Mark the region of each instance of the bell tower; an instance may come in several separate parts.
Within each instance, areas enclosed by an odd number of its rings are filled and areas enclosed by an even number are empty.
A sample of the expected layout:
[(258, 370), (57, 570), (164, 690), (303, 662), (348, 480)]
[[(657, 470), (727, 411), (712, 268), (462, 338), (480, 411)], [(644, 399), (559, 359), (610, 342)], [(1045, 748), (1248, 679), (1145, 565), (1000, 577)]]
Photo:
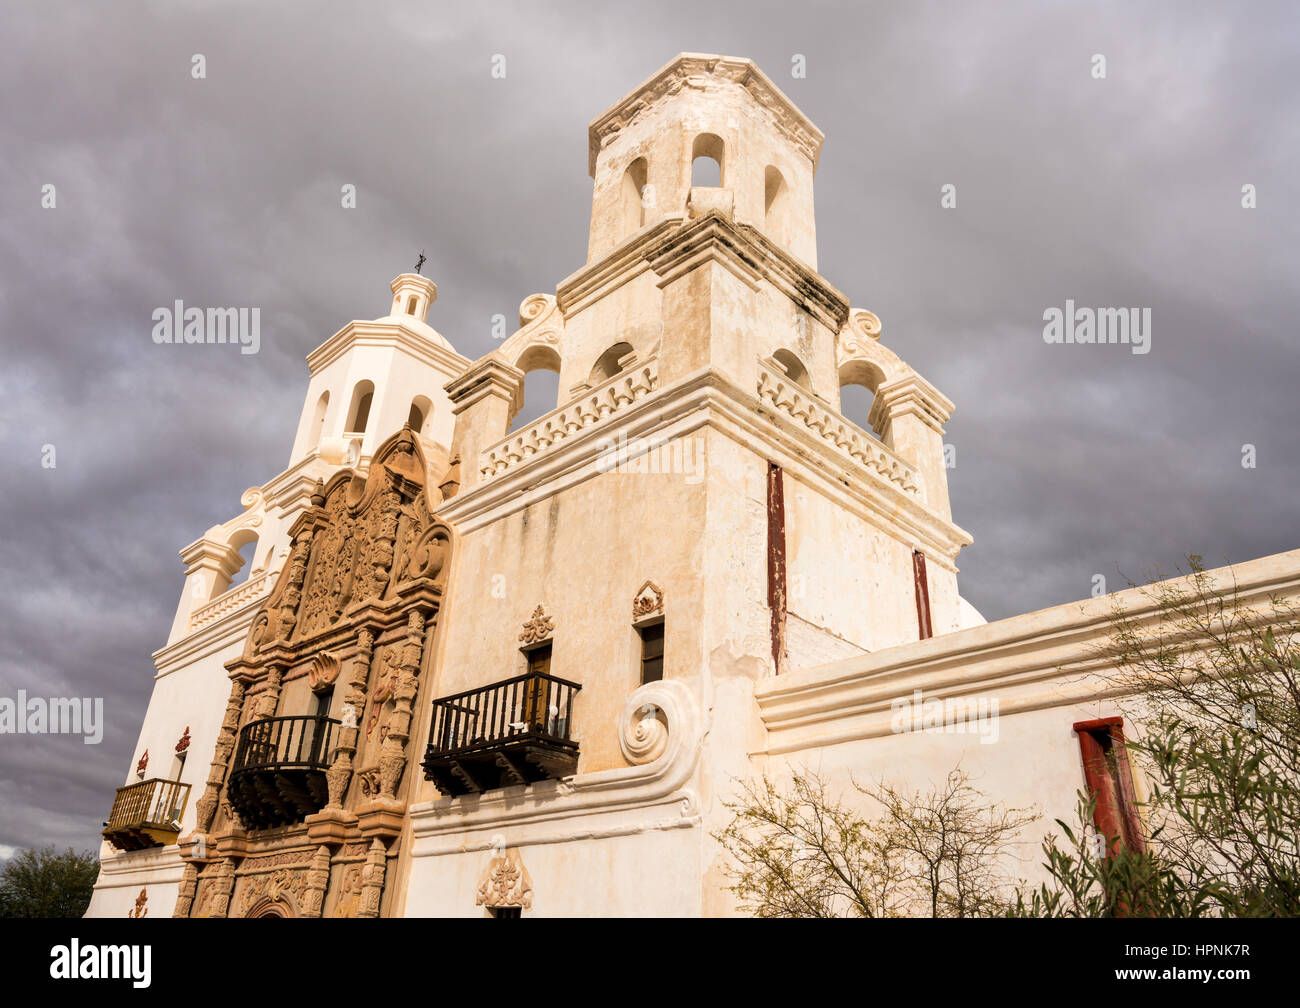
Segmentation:
[[(818, 273), (812, 184), (824, 136), (750, 59), (683, 53), (596, 118), (589, 126), (588, 170), (594, 180), (587, 264), (557, 285), (554, 306), (537, 304), (541, 317), (521, 314), (522, 330), (503, 345), (496, 361), (527, 371), (532, 364), (560, 371), (558, 408), (582, 398), (616, 375), (656, 361), (659, 383), (666, 385), (706, 368), (748, 388), (755, 387), (760, 361), (771, 360), (835, 409), (839, 406), (836, 342), (849, 314), (848, 300)], [(550, 334), (549, 345), (535, 345), (530, 335)]]
[[(812, 184), (824, 135), (750, 59), (684, 53), (596, 118), (589, 127), (589, 171), (595, 183), (588, 259), (591, 263), (610, 253), (643, 227), (669, 216), (685, 213), (690, 202), (733, 205), (735, 222), (753, 227), (812, 270), (817, 264)], [(719, 193), (693, 193), (693, 168), (702, 158), (714, 163)]]
[(332, 465), (364, 466), (381, 443), (409, 422), (420, 440), (430, 467), (446, 467), (454, 422), (444, 385), (469, 364), (426, 320), (438, 293), (434, 281), (417, 273), (402, 273), (391, 282), (392, 301), (387, 315), (371, 321), (355, 319), (307, 356), (311, 377), (290, 459), (291, 468), (314, 453)]
[[(555, 621), (553, 674), (582, 684), (582, 710), (612, 712), (648, 680), (628, 655), (635, 650), (667, 679), (691, 680), (707, 667), (720, 676), (778, 673), (946, 632), (962, 622), (955, 558), (970, 537), (950, 520), (941, 434), (953, 404), (881, 343), (879, 319), (851, 302), (817, 270), (813, 185), (823, 135), (750, 59), (683, 53), (593, 120), (589, 127), (588, 170), (594, 180), (587, 261), (554, 289), (523, 299), (518, 331), (446, 385), (456, 420), (453, 452), (461, 457), (460, 493), (439, 512), (458, 530), (464, 570), (489, 573), (498, 588), (449, 612), (444, 693), (471, 689), (487, 664), (520, 675), (519, 634), (502, 619)], [(556, 409), (513, 430), (528, 373), (541, 368), (560, 374)], [(620, 765), (619, 746), (591, 714), (580, 771)], [(648, 596), (681, 615), (664, 618), (662, 655), (652, 653), (639, 621)], [(840, 413), (842, 384), (865, 384), (877, 397), (861, 428)]]

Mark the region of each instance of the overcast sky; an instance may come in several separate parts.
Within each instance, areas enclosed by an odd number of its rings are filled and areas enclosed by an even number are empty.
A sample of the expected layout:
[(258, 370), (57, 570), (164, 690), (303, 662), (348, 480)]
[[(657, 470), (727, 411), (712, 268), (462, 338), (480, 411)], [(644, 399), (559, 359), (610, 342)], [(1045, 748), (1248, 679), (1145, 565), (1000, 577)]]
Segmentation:
[[(240, 493), (284, 468), (307, 384), (306, 354), (350, 319), (386, 313), (390, 281), (424, 249), (440, 294), (429, 321), (470, 359), (492, 350), (491, 321), (584, 263), (590, 204), (586, 128), (591, 119), (682, 50), (752, 57), (826, 134), (816, 189), (820, 270), (829, 281), (883, 320), (885, 342), (958, 404), (947, 432), (958, 462), (950, 474), (954, 517), (976, 540), (959, 558), (963, 594), (991, 620), (1084, 597), (1099, 573), (1114, 587), (1197, 551), (1211, 563), (1238, 562), (1294, 547), (1300, 450), (1295, 430), (1297, 260), (1300, 255), (1300, 17), (1295, 4), (684, 3), (77, 3), (7, 3), (0, 43), (0, 333), (0, 435), (6, 464), (0, 510), (0, 695), (103, 696), (108, 730), (98, 747), (74, 737), (0, 736), (0, 846), (92, 845), (127, 769), (183, 580), (177, 549), (239, 512)], [(261, 307), (261, 353), (249, 357), (225, 346), (158, 347), (150, 339), (152, 311), (174, 302)], [(1044, 344), (1042, 312), (1069, 299), (1084, 306), (1151, 308), (1152, 349)], [(357, 185), (357, 209), (340, 208), (340, 186)], [(940, 207), (941, 186), (956, 185), (957, 208)], [(206, 80), (190, 76), (194, 53), (206, 57)], [(1242, 186), (1256, 186), (1257, 208), (1242, 208)], [(1255, 445), (1257, 468), (1242, 468), (1244, 444)], [(56, 469), (40, 465), (45, 444), (56, 446)], [(56, 208), (40, 206), (44, 185), (55, 185)], [(490, 75), (495, 54), (506, 56), (504, 80)], [(806, 78), (791, 77), (794, 55), (805, 57)], [(1095, 53), (1106, 57), (1105, 79), (1093, 77)]]

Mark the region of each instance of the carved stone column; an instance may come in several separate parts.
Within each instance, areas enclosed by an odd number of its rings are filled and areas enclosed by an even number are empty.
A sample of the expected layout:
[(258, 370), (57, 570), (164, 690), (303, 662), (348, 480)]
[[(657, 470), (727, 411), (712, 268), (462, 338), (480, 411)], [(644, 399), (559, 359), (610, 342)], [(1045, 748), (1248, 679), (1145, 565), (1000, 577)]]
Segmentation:
[(445, 386), (453, 405), (452, 410), (456, 420), (451, 452), (464, 460), (461, 475), (461, 487), (466, 490), (482, 480), (479, 459), (483, 449), (505, 437), (511, 419), (523, 405), (524, 372), (500, 359), (488, 355)]
[(222, 858), (218, 865), (213, 880), (214, 892), (211, 916), (223, 918), (228, 916), (229, 907), (235, 881), (235, 863), (233, 858)]
[(363, 627), (358, 632), (358, 654), (352, 665), (352, 671), (344, 701), (338, 742), (332, 763), (326, 774), (329, 792), (327, 805), (319, 812), (306, 818), (310, 838), (318, 843), (340, 846), (354, 835), (357, 817), (342, 807), (354, 770), (354, 761), (359, 739), (359, 723), (366, 701), (366, 692), (374, 650), (374, 632)]
[(214, 750), (214, 756), (204, 794), (196, 804), (196, 833), (207, 833), (211, 827), (215, 813), (220, 801), (220, 794), (228, 769), (242, 712), (245, 696), (245, 685), (240, 679), (233, 679), (230, 696)]
[(377, 918), (379, 914), (382, 894), (385, 882), (386, 862), (385, 845), (376, 837), (371, 843), (364, 872), (360, 905), (357, 916), (363, 918)]
[(912, 373), (880, 385), (873, 401), (868, 421), (881, 432), (882, 438), (904, 459), (917, 467), (926, 504), (947, 521), (952, 519), (944, 453), (943, 428), (954, 408), (952, 402), (927, 381)]
[(266, 688), (259, 696), (254, 717), (259, 720), (274, 717), (278, 708), (282, 685), (283, 670), (281, 666), (271, 665), (268, 669)]
[(365, 691), (373, 655), (374, 633), (368, 629), (361, 629), (358, 633), (358, 654), (352, 665), (353, 671), (344, 700), (342, 722), (335, 759), (327, 775), (329, 787), (329, 800), (326, 807), (332, 809), (340, 808), (353, 772), (353, 758), (356, 752), (359, 732), (359, 722), (365, 703)]
[[(300, 531), (294, 538), (289, 563), (290, 575), (276, 612), (275, 640), (283, 641), (288, 639), (296, 625), (309, 556), (315, 530), (309, 527)], [(323, 503), (323, 487), (319, 479), (311, 500), (313, 506), (320, 507)]]
[(302, 917), (317, 918), (322, 916), (325, 896), (328, 888), (330, 873), (331, 857), (329, 848), (323, 844), (318, 847), (307, 875), (307, 882), (302, 911)]
[(388, 730), (379, 759), (381, 778), (381, 798), (391, 801), (396, 800), (396, 794), (406, 763), (406, 744), (409, 738), (414, 702), (418, 689), (418, 678), (422, 653), (425, 618), (423, 613), (413, 609), (409, 614), (406, 641), (401, 653), (399, 671), (393, 692), (394, 708), (388, 722)]
[(185, 866), (176, 904), (173, 914), (174, 918), (189, 918), (197, 889), (197, 883), (198, 869), (196, 863), (190, 862)]

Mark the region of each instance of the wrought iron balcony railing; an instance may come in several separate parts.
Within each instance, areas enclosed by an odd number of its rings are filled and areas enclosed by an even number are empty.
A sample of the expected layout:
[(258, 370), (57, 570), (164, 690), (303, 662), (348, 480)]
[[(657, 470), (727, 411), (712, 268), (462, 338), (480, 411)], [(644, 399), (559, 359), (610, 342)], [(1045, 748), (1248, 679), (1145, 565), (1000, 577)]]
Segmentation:
[(328, 801), (328, 786), (325, 774), (332, 758), (338, 720), (322, 716), (288, 716), (252, 721), (242, 729), (232, 765), (228, 793), (232, 807), (246, 827), (260, 829), (296, 822), (321, 809)]
[(190, 785), (176, 781), (150, 779), (118, 788), (108, 821), (104, 824), (103, 837), (116, 848), (127, 851), (167, 845), (175, 842), (181, 827), (181, 820), (190, 792)]
[(423, 765), (426, 777), (444, 793), (453, 796), (568, 776), (576, 771), (579, 745), (572, 736), (574, 696), (582, 686), (544, 673), (528, 673), (505, 681), (435, 700), (432, 730)]

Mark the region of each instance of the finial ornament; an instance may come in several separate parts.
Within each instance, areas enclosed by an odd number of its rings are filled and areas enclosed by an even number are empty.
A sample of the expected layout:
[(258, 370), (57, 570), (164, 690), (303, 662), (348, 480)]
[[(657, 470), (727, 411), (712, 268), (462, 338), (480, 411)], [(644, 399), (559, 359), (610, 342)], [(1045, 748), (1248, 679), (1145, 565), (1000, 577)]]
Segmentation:
[(423, 250), (421, 250), (414, 272), (420, 275), (422, 267), (426, 261), (426, 257)]

